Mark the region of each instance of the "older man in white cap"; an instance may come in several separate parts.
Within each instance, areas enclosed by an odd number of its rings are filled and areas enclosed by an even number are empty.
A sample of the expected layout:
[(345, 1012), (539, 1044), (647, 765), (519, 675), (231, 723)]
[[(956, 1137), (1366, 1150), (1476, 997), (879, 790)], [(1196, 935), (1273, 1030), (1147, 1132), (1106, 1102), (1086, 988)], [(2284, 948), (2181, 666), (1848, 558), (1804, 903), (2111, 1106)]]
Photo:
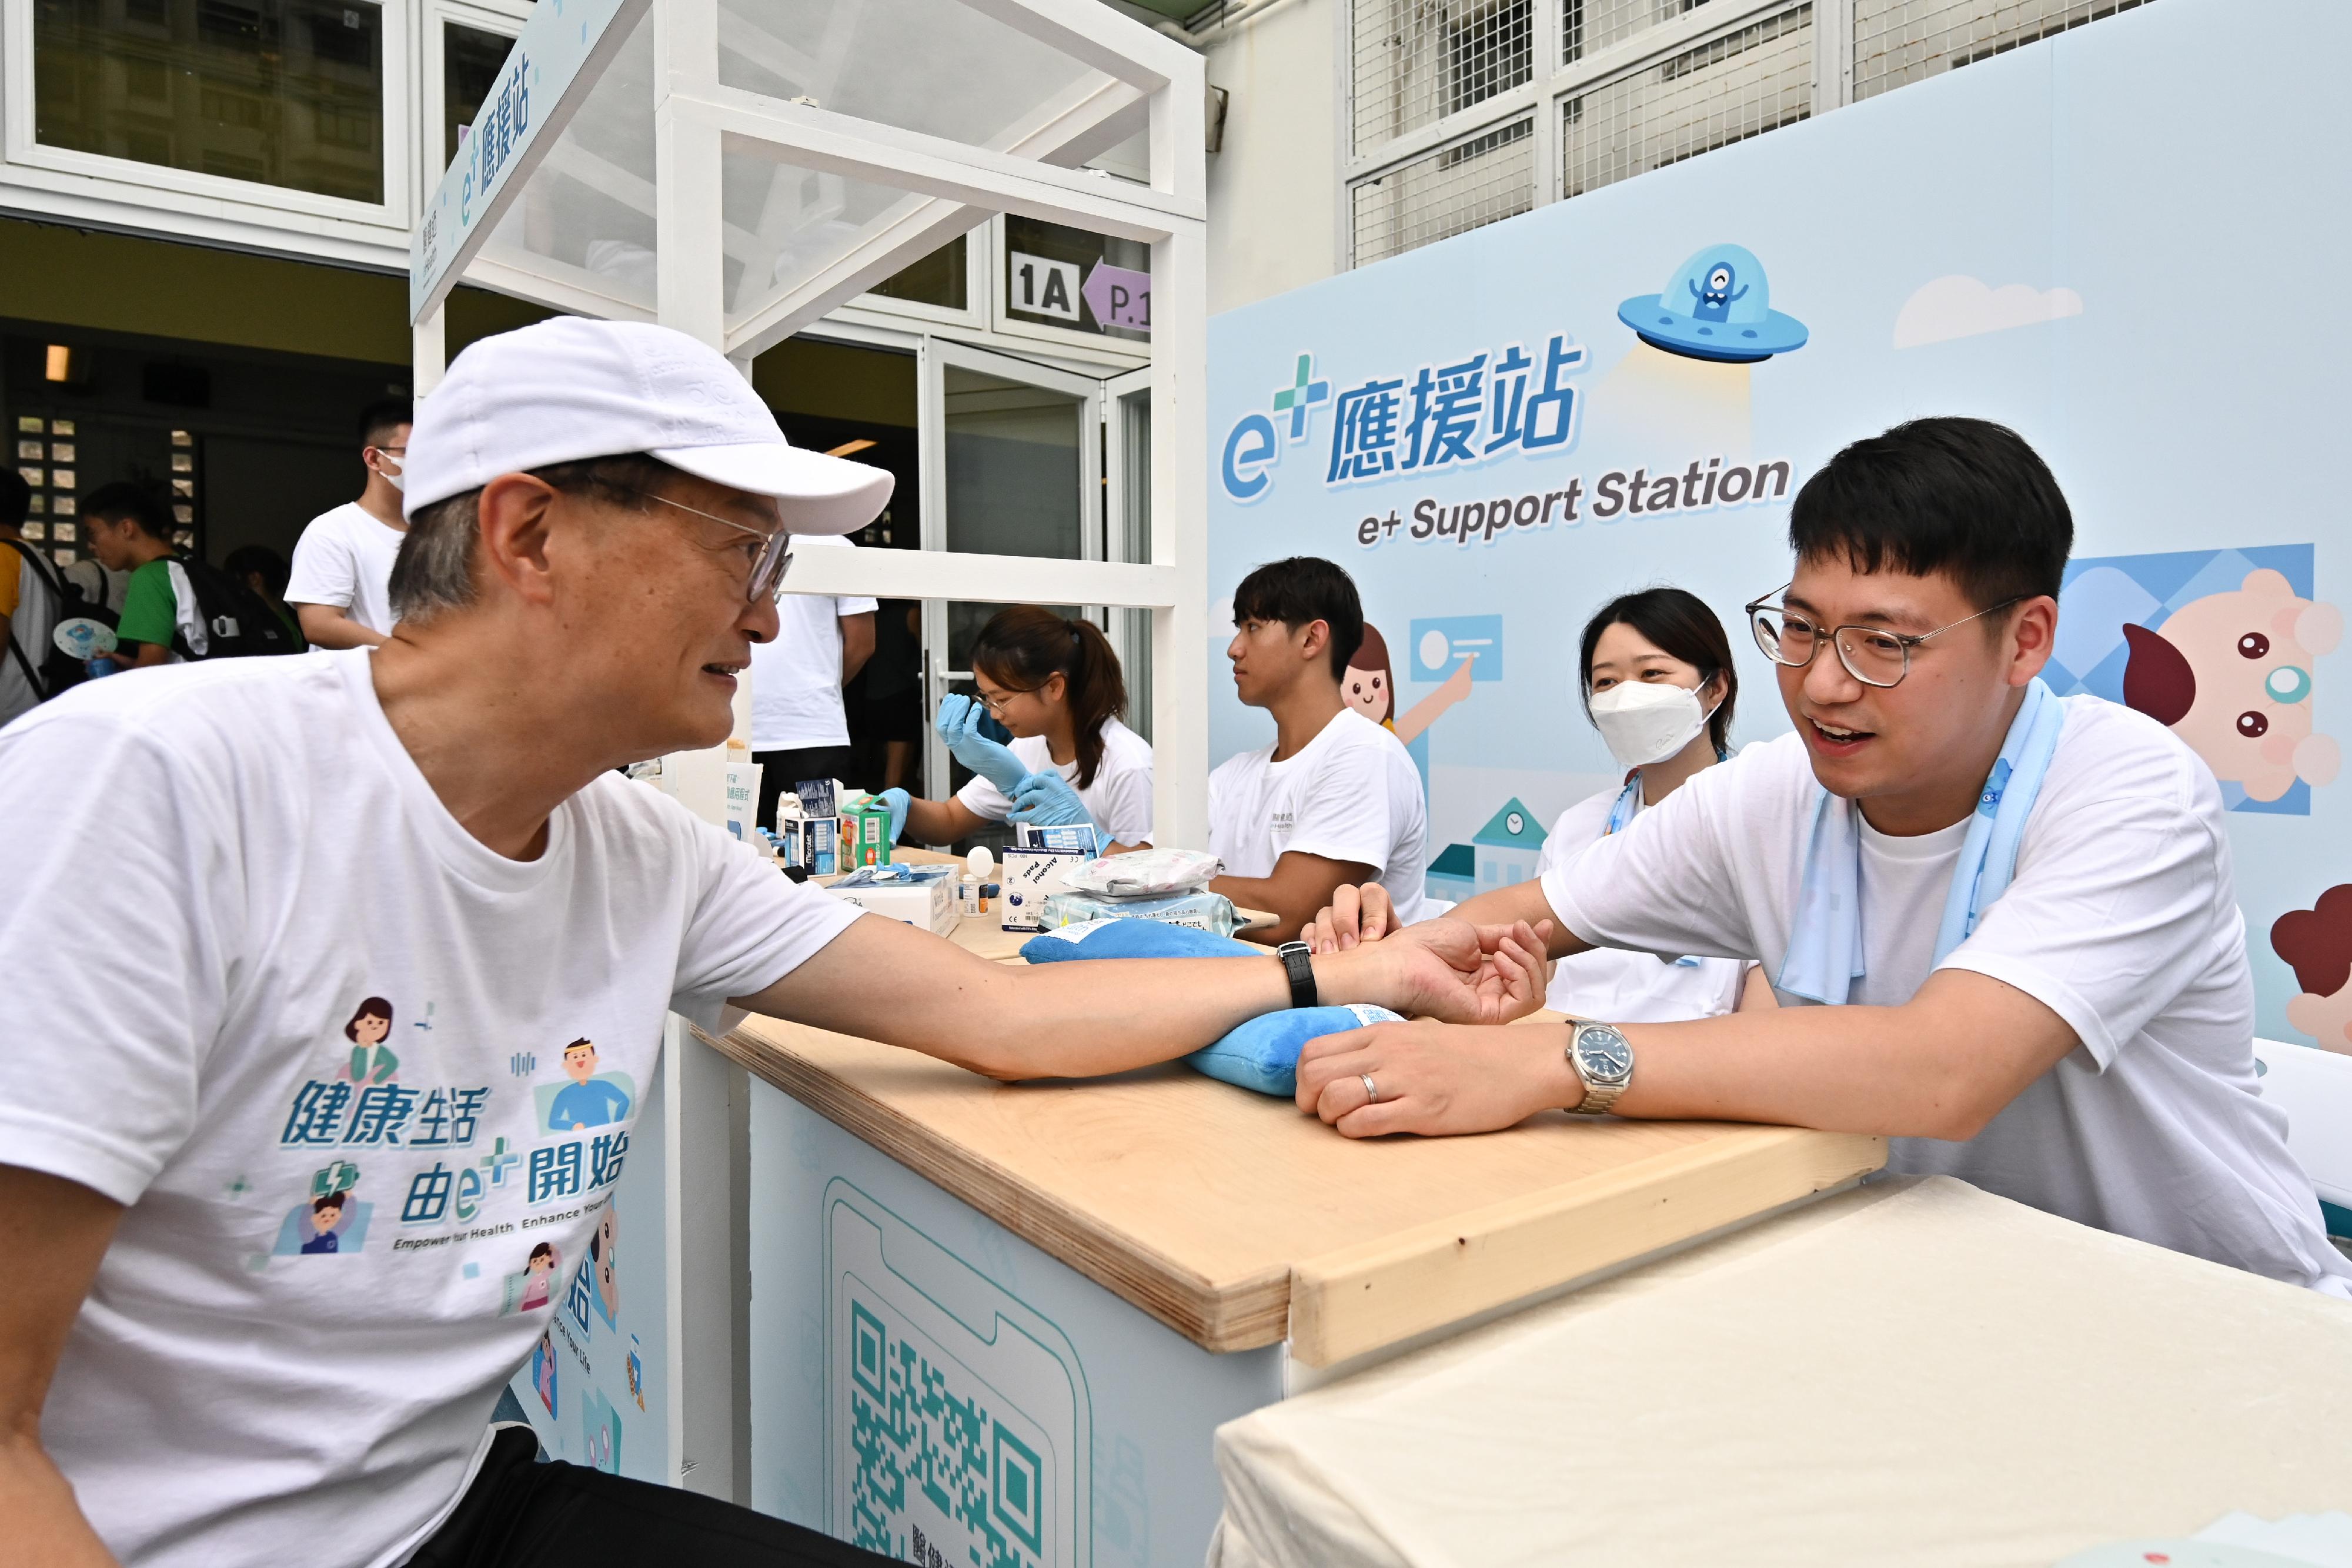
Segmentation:
[(880, 1562), (794, 1526), (685, 1492), (531, 1458), (528, 1434), (488, 1427), (494, 1400), (546, 1327), (545, 1293), (509, 1288), (536, 1246), (579, 1257), (625, 1155), (631, 1103), (610, 1126), (551, 1130), (509, 1062), (535, 1055), (538, 1081), (560, 1083), (566, 1044), (593, 1041), (601, 1071), (652, 1082), (666, 1009), (711, 1019), (723, 1001), (908, 1046), (999, 1077), (1094, 1074), (1177, 1055), (1307, 993), (1469, 1021), (1531, 1009), (1542, 990), (1534, 934), (1453, 928), (1313, 959), (1235, 959), (1005, 968), (797, 886), (615, 766), (722, 739), (751, 645), (772, 636), (791, 536), (853, 530), (887, 498), (886, 474), (789, 447), (766, 408), (715, 351), (659, 327), (556, 320), (474, 344), (421, 410), (408, 449), (407, 533), (391, 584), (400, 623), (384, 647), (139, 671), (69, 693), (0, 737), (0, 791), (45, 827), (0, 849), (0, 1564), (677, 1564)]

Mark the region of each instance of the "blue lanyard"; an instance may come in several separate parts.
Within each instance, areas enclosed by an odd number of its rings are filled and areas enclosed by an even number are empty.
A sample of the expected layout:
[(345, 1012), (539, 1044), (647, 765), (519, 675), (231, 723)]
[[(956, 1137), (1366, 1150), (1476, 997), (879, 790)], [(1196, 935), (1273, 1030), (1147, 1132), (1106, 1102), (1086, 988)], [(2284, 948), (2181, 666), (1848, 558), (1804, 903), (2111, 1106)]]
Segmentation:
[(1623, 789), (1611, 809), (1602, 836), (1611, 836), (1622, 829), (1639, 808), (1641, 784), (1640, 768), (1635, 768), (1629, 776)]

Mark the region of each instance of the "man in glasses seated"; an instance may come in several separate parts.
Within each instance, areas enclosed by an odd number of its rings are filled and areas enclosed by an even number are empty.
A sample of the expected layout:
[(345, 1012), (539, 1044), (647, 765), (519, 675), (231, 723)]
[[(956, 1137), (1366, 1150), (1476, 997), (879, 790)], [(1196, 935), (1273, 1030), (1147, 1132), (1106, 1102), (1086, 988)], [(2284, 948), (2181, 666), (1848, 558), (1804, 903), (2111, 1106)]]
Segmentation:
[[(1748, 608), (1758, 645), (1773, 661), (1794, 733), (1751, 747), (1542, 879), (1484, 894), (1455, 911), (1464, 919), (1535, 923), (1556, 957), (1599, 946), (1759, 960), (1785, 1005), (1701, 1021), (1486, 1030), (1415, 1021), (1312, 1041), (1299, 1068), (1299, 1102), (1349, 1135), (1468, 1133), (1507, 1126), (1545, 1107), (1641, 1117), (1742, 1120), (1888, 1135), (1893, 1170), (1953, 1176), (2052, 1213), (2271, 1277), (2352, 1297), (2352, 1266), (2326, 1242), (2315, 1192), (2284, 1145), (2284, 1115), (2257, 1092), (2252, 990), (2218, 785), (2203, 762), (2155, 719), (2088, 695), (2057, 698), (2037, 676), (2051, 656), (2072, 515), (2049, 469), (2014, 432), (1977, 420), (1920, 419), (1846, 448), (1804, 485), (1790, 514), (1795, 580)], [(1319, 950), (1342, 951), (1391, 932), (1394, 915), (1379, 887), (1340, 894), (1308, 937)]]
[[(496, 1562), (758, 1565), (884, 1561), (747, 1509), (568, 1463), (537, 1464), (529, 1429), (488, 1427), (499, 1391), (551, 1330), (548, 1267), (588, 1256), (624, 1166), (671, 1007), (714, 1027), (723, 1002), (927, 1051), (994, 1076), (1090, 1075), (1176, 1056), (1299, 998), (1497, 1020), (1539, 1005), (1537, 946), (1454, 925), (1436, 945), (1391, 942), (1351, 955), (1006, 967), (803, 886), (615, 765), (723, 741), (751, 648), (773, 638), (792, 535), (844, 535), (875, 517), (891, 488), (887, 473), (788, 446), (767, 408), (716, 350), (659, 326), (556, 319), (472, 344), (421, 408), (406, 452), (408, 528), (390, 581), (397, 622), (382, 647), (133, 671), (51, 701), (0, 733), (0, 790), (39, 831), (0, 835), (0, 1563), (451, 1568)], [(402, 1037), (379, 1073), (354, 1074), (352, 1041)], [(597, 1113), (572, 1116), (564, 1095), (585, 1087)]]

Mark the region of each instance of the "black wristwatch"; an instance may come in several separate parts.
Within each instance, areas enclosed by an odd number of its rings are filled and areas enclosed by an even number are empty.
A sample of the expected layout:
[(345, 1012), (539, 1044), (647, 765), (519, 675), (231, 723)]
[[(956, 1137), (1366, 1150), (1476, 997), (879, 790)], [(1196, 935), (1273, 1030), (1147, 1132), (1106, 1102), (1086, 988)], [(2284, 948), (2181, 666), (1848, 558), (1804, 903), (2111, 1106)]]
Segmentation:
[(1279, 945), (1275, 951), (1285, 966), (1291, 991), (1291, 1005), (1294, 1009), (1311, 1008), (1319, 1005), (1319, 996), (1311, 967), (1311, 950), (1306, 942), (1295, 940)]

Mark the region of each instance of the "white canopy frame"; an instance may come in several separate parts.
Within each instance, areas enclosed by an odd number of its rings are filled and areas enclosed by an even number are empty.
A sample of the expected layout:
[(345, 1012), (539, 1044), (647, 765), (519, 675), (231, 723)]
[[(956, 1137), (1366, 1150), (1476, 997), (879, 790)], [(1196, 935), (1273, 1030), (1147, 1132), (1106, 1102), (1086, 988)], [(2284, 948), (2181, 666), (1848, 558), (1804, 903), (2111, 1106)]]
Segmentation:
[[(580, 315), (661, 321), (711, 343), (748, 371), (753, 357), (1002, 211), (1152, 246), (1151, 559), (1066, 560), (900, 550), (804, 553), (788, 587), (799, 592), (990, 602), (1063, 602), (1151, 612), (1157, 829), (1162, 843), (1206, 844), (1205, 168), (1202, 57), (1094, 0), (542, 0), (520, 38), (467, 144), (428, 205), (413, 250), (412, 296), (416, 388), (426, 394), (444, 371), (443, 302), (460, 280)], [(651, 246), (593, 241), (586, 264), (540, 239), (569, 199), (651, 217)], [(1150, 141), (1149, 185), (1076, 166), (1142, 128)], [(890, 90), (874, 91), (873, 32), (898, 27)], [(650, 180), (612, 144), (643, 133), (650, 119)], [(824, 97), (897, 109), (889, 120), (824, 108)], [(749, 78), (824, 89), (787, 99), (740, 85)], [(775, 168), (764, 199), (744, 200), (761, 159)], [(918, 101), (933, 89), (962, 110), (931, 114)], [(1009, 61), (1005, 81), (985, 79), (990, 57)]]

